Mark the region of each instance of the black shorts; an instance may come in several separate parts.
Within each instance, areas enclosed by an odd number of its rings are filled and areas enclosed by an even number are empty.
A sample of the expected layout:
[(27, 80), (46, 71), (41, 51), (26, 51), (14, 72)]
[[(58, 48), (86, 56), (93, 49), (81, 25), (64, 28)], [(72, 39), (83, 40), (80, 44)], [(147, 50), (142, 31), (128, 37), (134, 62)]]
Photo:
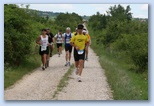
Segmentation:
[(85, 58), (85, 51), (84, 49), (84, 53), (80, 55), (78, 53), (76, 49), (74, 47), (74, 59), (75, 61), (84, 60)]
[(47, 54), (48, 56), (49, 52), (49, 46), (46, 47), (48, 48), (44, 51), (41, 51), (41, 45), (39, 49), (39, 53), (40, 55)]
[(72, 46), (70, 45), (65, 45), (65, 51), (69, 51), (70, 54), (72, 51)]
[(62, 47), (62, 43), (57, 43), (57, 48)]

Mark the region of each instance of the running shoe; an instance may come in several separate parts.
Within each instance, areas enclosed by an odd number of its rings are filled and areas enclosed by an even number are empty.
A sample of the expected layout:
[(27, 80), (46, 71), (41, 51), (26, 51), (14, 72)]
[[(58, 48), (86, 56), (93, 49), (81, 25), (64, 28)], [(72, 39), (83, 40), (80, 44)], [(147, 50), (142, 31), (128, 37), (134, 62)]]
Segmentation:
[(83, 82), (80, 80), (78, 80), (78, 82)]
[(70, 66), (70, 62), (68, 62), (68, 66)]
[(67, 66), (68, 66), (68, 62), (64, 65)]
[(45, 66), (42, 66), (42, 70), (45, 70)]

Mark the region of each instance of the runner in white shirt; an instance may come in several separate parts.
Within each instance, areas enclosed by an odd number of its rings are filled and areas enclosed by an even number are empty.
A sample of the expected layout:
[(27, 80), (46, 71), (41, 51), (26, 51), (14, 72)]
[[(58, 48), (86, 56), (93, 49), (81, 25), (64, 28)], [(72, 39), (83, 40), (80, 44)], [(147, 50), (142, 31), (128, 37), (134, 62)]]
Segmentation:
[(62, 47), (63, 39), (63, 35), (61, 30), (59, 30), (58, 35), (57, 33), (54, 37), (56, 41), (57, 45), (57, 49), (59, 57), (60, 57), (60, 54), (62, 54)]
[(46, 29), (42, 29), (42, 35), (41, 35), (36, 39), (36, 43), (40, 45), (39, 53), (41, 56), (42, 64), (43, 64), (42, 68), (44, 71), (46, 67), (47, 68), (46, 66), (45, 68), (47, 60), (47, 56), (49, 53), (49, 48), (48, 44), (49, 46), (48, 37), (46, 34)]

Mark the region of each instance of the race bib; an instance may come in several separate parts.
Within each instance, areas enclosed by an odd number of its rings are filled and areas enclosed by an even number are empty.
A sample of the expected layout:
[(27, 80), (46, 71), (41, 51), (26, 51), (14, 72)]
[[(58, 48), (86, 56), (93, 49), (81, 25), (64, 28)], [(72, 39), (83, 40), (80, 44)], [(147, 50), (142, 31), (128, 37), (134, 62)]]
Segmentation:
[(81, 55), (84, 53), (84, 50), (78, 50), (78, 54)]
[(70, 39), (66, 39), (66, 43), (70, 43)]
[(46, 49), (46, 46), (41, 46), (41, 51), (46, 51), (47, 47)]

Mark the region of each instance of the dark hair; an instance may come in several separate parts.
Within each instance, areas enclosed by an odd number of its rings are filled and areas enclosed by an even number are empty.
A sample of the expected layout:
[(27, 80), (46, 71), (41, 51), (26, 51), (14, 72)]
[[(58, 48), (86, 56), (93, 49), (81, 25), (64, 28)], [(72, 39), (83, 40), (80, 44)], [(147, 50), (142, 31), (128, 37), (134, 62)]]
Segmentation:
[(85, 27), (81, 24), (79, 24), (78, 27), (78, 29), (83, 29)]
[(59, 32), (62, 32), (62, 30), (59, 30)]
[(46, 31), (46, 29), (42, 29), (42, 31)]
[(50, 30), (50, 28), (46, 28), (46, 30)]

